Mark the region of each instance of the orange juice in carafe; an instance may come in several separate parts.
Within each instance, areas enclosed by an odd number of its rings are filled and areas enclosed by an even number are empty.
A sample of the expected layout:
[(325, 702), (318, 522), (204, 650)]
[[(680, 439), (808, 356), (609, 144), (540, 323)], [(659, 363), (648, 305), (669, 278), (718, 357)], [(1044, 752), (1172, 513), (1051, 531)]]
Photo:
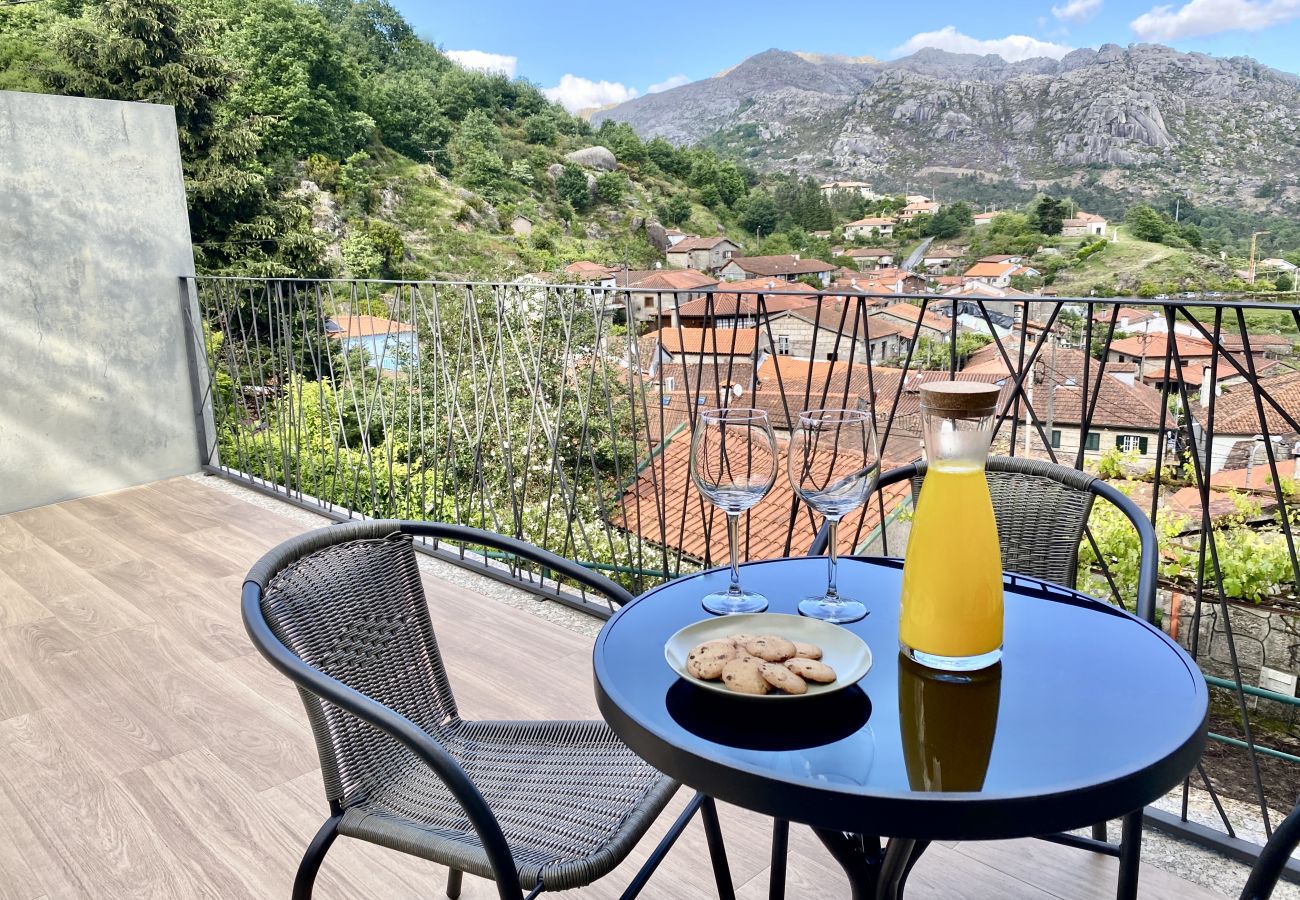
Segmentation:
[(999, 387), (969, 382), (940, 382), (922, 387), (922, 419), (928, 462), (911, 529), (904, 566), (899, 639), (903, 654), (923, 665), (941, 670), (962, 671), (984, 668), (1000, 660), (1003, 637), (1003, 596), (1000, 543), (984, 470)]

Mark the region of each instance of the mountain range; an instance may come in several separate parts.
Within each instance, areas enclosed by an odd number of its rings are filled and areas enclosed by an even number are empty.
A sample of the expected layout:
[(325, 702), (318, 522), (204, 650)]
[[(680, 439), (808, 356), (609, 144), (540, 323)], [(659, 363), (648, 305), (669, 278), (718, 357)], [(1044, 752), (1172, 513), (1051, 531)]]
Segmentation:
[(1283, 213), (1300, 206), (1300, 78), (1244, 57), (1222, 58), (1146, 44), (1123, 47), (1108, 43), (1097, 49), (1079, 49), (1057, 60), (1042, 57), (1010, 63), (995, 55), (981, 56), (927, 49), (893, 61), (815, 55), (772, 49), (751, 57), (717, 75), (594, 113), (594, 125), (608, 118), (629, 123), (644, 138), (663, 137), (677, 144), (704, 142), (767, 171), (786, 171), (828, 179), (870, 181), (886, 189), (919, 188), (960, 175), (1025, 188), (1063, 192), (1084, 184), (1132, 197), (1177, 193), (1193, 202)]

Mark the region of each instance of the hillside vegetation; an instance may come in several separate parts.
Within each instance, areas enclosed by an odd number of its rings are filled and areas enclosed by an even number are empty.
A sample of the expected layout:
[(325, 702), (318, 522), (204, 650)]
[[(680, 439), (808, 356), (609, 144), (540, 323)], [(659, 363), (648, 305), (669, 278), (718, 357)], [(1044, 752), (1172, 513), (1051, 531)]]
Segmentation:
[[(663, 141), (644, 143), (626, 126), (610, 124), (595, 132), (524, 80), (464, 70), (421, 38), (386, 0), (51, 0), (0, 7), (0, 88), (172, 104), (176, 109), (199, 271), (269, 275), (395, 277), (494, 275), (549, 269), (579, 257), (644, 266), (660, 256), (645, 226), (652, 219), (710, 234), (729, 229), (756, 176), (703, 150), (677, 149)], [(575, 165), (567, 154), (601, 144), (617, 154), (617, 167)], [(510, 226), (517, 215), (532, 220), (531, 235), (517, 236)]]

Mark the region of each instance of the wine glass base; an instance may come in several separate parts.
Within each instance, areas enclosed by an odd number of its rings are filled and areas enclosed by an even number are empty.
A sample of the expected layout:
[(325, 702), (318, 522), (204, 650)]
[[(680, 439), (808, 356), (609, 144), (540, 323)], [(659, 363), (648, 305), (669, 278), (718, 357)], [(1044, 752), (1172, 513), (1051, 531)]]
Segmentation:
[(750, 591), (742, 590), (738, 592), (722, 591), (709, 594), (702, 598), (702, 605), (705, 610), (716, 615), (725, 615), (762, 612), (768, 608), (769, 603), (767, 598), (761, 594)]
[(803, 598), (798, 605), (799, 613), (805, 616), (837, 624), (854, 622), (863, 619), (868, 613), (865, 605), (858, 601), (845, 598), (831, 599), (824, 596)]

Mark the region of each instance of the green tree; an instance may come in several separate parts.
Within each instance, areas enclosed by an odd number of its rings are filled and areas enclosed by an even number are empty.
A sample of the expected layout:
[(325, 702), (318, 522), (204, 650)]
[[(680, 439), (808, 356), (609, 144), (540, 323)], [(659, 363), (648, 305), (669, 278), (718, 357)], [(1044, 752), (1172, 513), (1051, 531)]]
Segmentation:
[(628, 188), (628, 178), (620, 172), (606, 172), (596, 177), (596, 192), (598, 200), (611, 205), (616, 205), (621, 203)]
[(226, 25), (216, 43), (223, 55), (239, 63), (240, 75), (229, 95), (227, 111), (238, 118), (261, 117), (264, 121), (264, 155), (276, 159), (300, 159), (315, 151), (342, 158), (364, 145), (373, 131), (374, 121), (361, 110), (361, 76), (355, 61), (345, 50), (338, 34), (317, 8), (290, 0), (259, 0), (255, 3), (228, 2), (224, 7)]
[(235, 72), (209, 50), (215, 34), (214, 24), (188, 17), (181, 6), (171, 0), (105, 0), (87, 7), (81, 17), (66, 19), (53, 28), (48, 42), (57, 66), (42, 72), (45, 87), (60, 93), (108, 99), (170, 104), (175, 110), (197, 264), (201, 270), (276, 275), (324, 275), (323, 242), (310, 230), (307, 212), (301, 200), (273, 189), (273, 173), (258, 160), (265, 138), (265, 121), (232, 115), (227, 105), (235, 84)]
[(500, 131), (485, 110), (477, 109), (467, 114), (462, 120), (448, 147), (455, 177), (467, 186), (493, 193), (504, 186), (506, 166), (499, 152), (502, 141)]
[[(648, 159), (666, 174), (679, 176), (685, 174), (681, 162), (683, 155), (670, 143), (662, 138), (655, 138), (645, 144)], [(686, 171), (690, 171), (688, 163)]]
[(1030, 214), (1030, 223), (1035, 230), (1045, 235), (1059, 235), (1062, 231), (1067, 206), (1064, 202), (1044, 194), (1035, 201)]
[(434, 83), (420, 73), (404, 72), (374, 74), (368, 81), (365, 101), (366, 109), (375, 122), (380, 136), (386, 145), (414, 159), (432, 162), (444, 170), (451, 169), (446, 154), (447, 144), (452, 134), (452, 124), (442, 113), (432, 95)]
[(778, 212), (774, 199), (764, 191), (752, 191), (739, 210), (738, 225), (750, 233), (758, 234), (762, 233), (769, 234), (773, 233), (778, 217)]
[(683, 224), (690, 219), (692, 209), (689, 197), (681, 192), (656, 205), (656, 213), (663, 224), (671, 227)]
[(963, 202), (958, 202), (941, 208), (937, 214), (928, 217), (928, 221), (924, 223), (923, 234), (942, 239), (954, 237), (964, 229), (973, 225), (973, 214), (969, 206)]
[(556, 141), (559, 132), (554, 117), (546, 113), (538, 113), (530, 116), (525, 120), (524, 127), (525, 138), (530, 144), (551, 145)]
[(729, 207), (734, 207), (745, 195), (748, 189), (745, 179), (738, 166), (731, 162), (725, 162), (719, 168), (716, 183), (722, 201)]
[(1131, 207), (1126, 211), (1124, 221), (1133, 237), (1140, 241), (1159, 242), (1165, 237), (1168, 230), (1165, 220), (1151, 206), (1144, 204), (1139, 204)]
[(576, 210), (580, 212), (588, 208), (591, 204), (591, 196), (585, 171), (578, 164), (565, 164), (561, 173), (556, 180), (555, 186), (558, 197), (568, 203)]
[(647, 151), (640, 138), (629, 124), (607, 120), (602, 123), (596, 135), (597, 141), (611, 151), (619, 162), (628, 165), (639, 165), (648, 159)]

